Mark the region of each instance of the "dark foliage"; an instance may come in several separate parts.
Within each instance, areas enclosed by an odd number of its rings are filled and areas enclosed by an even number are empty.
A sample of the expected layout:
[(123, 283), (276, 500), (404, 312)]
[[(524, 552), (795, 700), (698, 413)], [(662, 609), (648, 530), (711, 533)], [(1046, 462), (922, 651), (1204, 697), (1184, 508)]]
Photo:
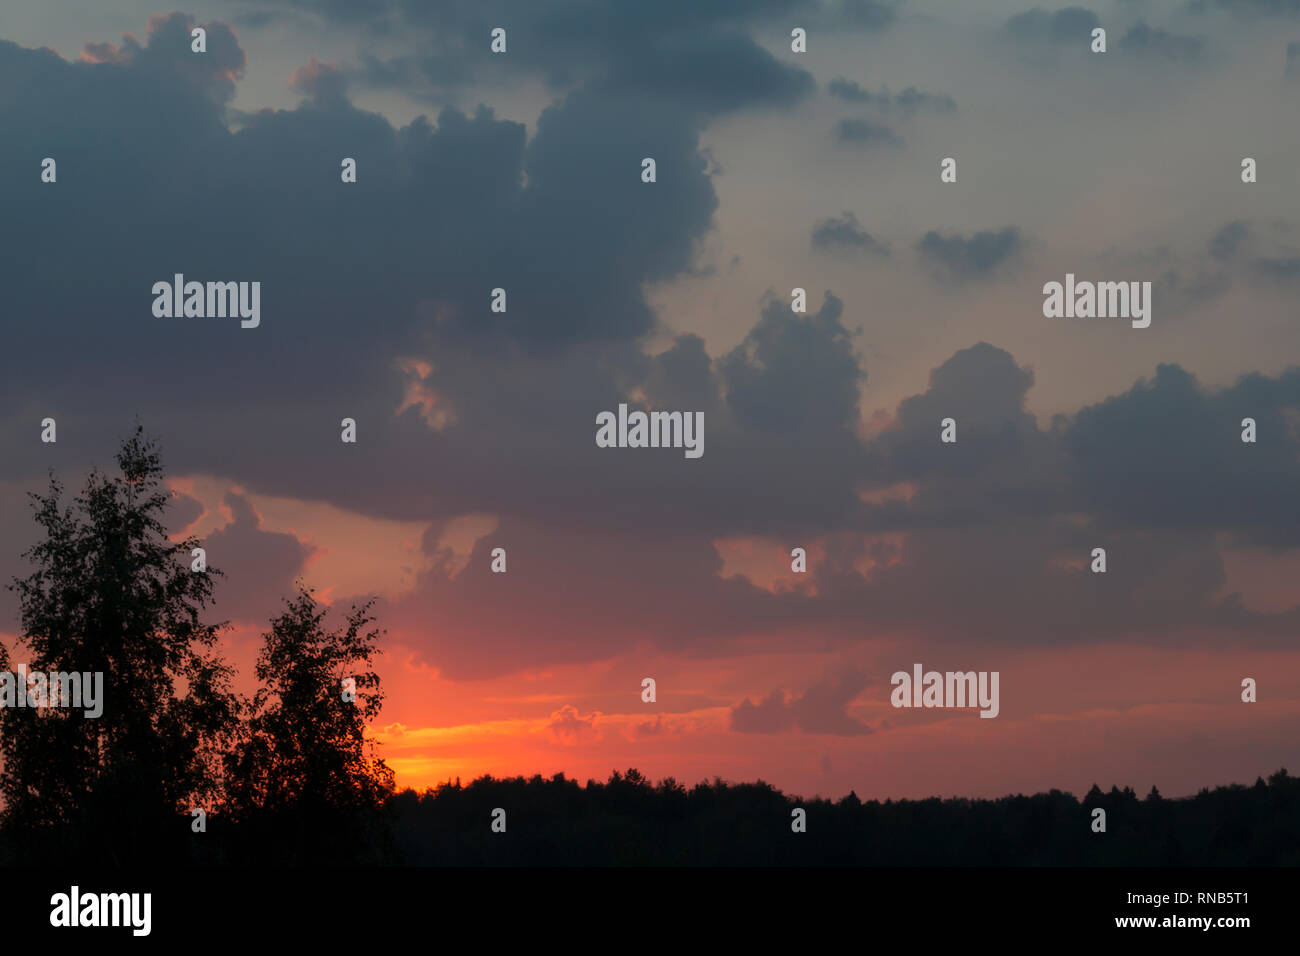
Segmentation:
[[(1093, 790), (1082, 800), (1061, 791), (988, 800), (939, 799), (861, 802), (853, 792), (839, 801), (796, 799), (764, 783), (732, 784), (717, 779), (688, 789), (670, 778), (654, 785), (634, 770), (583, 786), (563, 776), (503, 779), (484, 777), (462, 787), (458, 780), (420, 794), (408, 789), (392, 797), (403, 861), (419, 865), (461, 865), (994, 866), (1264, 866), (1300, 864), (1300, 781), (1281, 770), (1251, 787), (1236, 785), (1205, 790), (1193, 797), (1167, 800), (1154, 791), (1143, 801), (1130, 789)], [(792, 811), (799, 806), (807, 812), (807, 832), (791, 832)], [(506, 809), (507, 832), (492, 833), (490, 823), (494, 808)], [(1107, 811), (1107, 833), (1091, 832), (1092, 809)]]

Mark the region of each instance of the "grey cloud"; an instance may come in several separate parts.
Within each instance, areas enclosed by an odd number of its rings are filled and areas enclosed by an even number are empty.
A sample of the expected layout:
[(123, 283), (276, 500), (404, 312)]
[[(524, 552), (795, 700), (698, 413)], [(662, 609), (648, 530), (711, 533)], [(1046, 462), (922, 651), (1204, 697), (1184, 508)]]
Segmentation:
[(1224, 261), (1232, 259), (1243, 242), (1250, 233), (1248, 222), (1238, 220), (1226, 224), (1217, 231), (1208, 244), (1208, 251), (1211, 257), (1217, 260)]
[(881, 30), (896, 22), (899, 2), (879, 2), (879, 0), (840, 0), (839, 4), (832, 4), (829, 8), (831, 17), (842, 15), (846, 23), (852, 26), (872, 30)]
[(280, 610), (283, 598), (292, 593), (294, 582), (314, 550), (290, 534), (265, 531), (251, 503), (242, 495), (229, 492), (223, 500), (234, 516), (231, 523), (207, 536), (200, 543), (205, 550), (209, 565), (222, 571), (222, 578), (215, 591), (217, 613), (239, 620), (265, 622)]
[(347, 77), (337, 65), (319, 61), (313, 56), (309, 63), (296, 70), (290, 78), (290, 84), (307, 98), (317, 103), (339, 102), (344, 99), (347, 88)]
[(828, 674), (801, 695), (790, 697), (782, 690), (775, 690), (766, 698), (755, 704), (746, 699), (731, 710), (731, 729), (743, 733), (777, 733), (794, 730), (810, 734), (826, 734), (844, 736), (858, 736), (873, 733), (873, 728), (846, 714), (846, 707), (868, 687), (869, 682), (865, 674), (855, 669), (836, 674)]
[(1119, 41), (1118, 50), (1148, 58), (1160, 58), (1177, 62), (1190, 63), (1200, 61), (1205, 56), (1205, 42), (1202, 38), (1177, 35), (1164, 30), (1151, 28), (1144, 21), (1140, 21), (1128, 30)]
[(872, 105), (885, 111), (897, 111), (907, 116), (923, 110), (930, 110), (940, 113), (950, 113), (956, 110), (956, 102), (947, 95), (922, 92), (914, 87), (908, 87), (899, 93), (893, 95), (886, 86), (877, 94), (861, 87), (857, 82), (838, 77), (827, 84), (827, 91), (831, 95), (847, 102)]
[[(1154, 379), (1139, 381), (1130, 391), (1079, 411), (1063, 436), (1081, 506), (1113, 523), (1152, 528), (1186, 527), (1222, 530), (1251, 543), (1300, 544), (1300, 512), (1290, 504), (1300, 475), (1300, 436), (1294, 423), (1300, 412), (1300, 369), (1290, 369), (1276, 378), (1248, 374), (1226, 389), (1208, 389), (1177, 365), (1159, 365)], [(1242, 418), (1255, 418), (1262, 439), (1255, 445), (1241, 443)]]
[(833, 131), (836, 138), (841, 143), (857, 145), (884, 145), (892, 147), (901, 147), (904, 142), (889, 127), (857, 118), (844, 118), (837, 123)]
[(1059, 10), (1050, 12), (1039, 8), (1034, 8), (1012, 16), (1004, 23), (1004, 30), (1008, 36), (1018, 41), (1047, 42), (1054, 44), (1078, 44), (1084, 47), (1090, 39), (1091, 31), (1101, 24), (1097, 14), (1085, 8), (1077, 7), (1067, 7)]
[[(558, 89), (592, 86), (672, 99), (678, 109), (708, 114), (755, 105), (784, 105), (799, 101), (814, 85), (809, 73), (775, 59), (752, 37), (759, 24), (784, 21), (796, 11), (816, 9), (805, 0), (765, 0), (753, 3), (722, 2), (703, 5), (672, 0), (647, 7), (635, 4), (602, 5), (591, 0), (567, 0), (544, 4), (521, 3), (516, 0), (479, 0), (431, 5), (411, 2), (395, 4), (402, 31), (420, 39), (419, 51), (384, 59), (364, 51), (359, 76), (369, 83), (418, 91), (421, 82), (433, 87), (455, 87), (525, 72), (540, 77)], [(492, 28), (506, 28), (508, 54), (496, 57), (487, 52)]]
[(945, 236), (935, 231), (928, 232), (916, 245), (923, 260), (951, 278), (963, 279), (989, 275), (1016, 256), (1024, 245), (1020, 231), (1014, 227), (1005, 227), (999, 230), (980, 231), (966, 237), (957, 234)]
[(1204, 12), (1211, 9), (1224, 10), (1240, 16), (1283, 17), (1300, 15), (1300, 0), (1190, 0), (1187, 7), (1194, 12)]
[(811, 242), (814, 249), (850, 248), (884, 256), (889, 255), (889, 245), (876, 239), (862, 228), (856, 216), (850, 211), (845, 211), (841, 216), (828, 218), (818, 221), (813, 228)]

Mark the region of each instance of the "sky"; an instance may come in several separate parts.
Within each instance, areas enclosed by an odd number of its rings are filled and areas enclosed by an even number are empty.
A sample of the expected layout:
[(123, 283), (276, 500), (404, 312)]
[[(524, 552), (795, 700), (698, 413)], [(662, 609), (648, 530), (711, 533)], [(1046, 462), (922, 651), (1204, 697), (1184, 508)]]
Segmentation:
[[(603, 778), (631, 766), (656, 778), (765, 780), (793, 794), (872, 797), (983, 796), (1117, 784), (1174, 796), (1300, 764), (1300, 324), (1300, 3), (1295, 0), (1124, 0), (1073, 8), (987, 0), (719, 0), (715, 3), (479, 0), (222, 0), (177, 10), (127, 0), (16, 1), (0, 23), (0, 378), (0, 577), (20, 576), (35, 532), (27, 497), (53, 471), (73, 488), (140, 423), (159, 439), (174, 493), (172, 531), (199, 536), (222, 580), (213, 616), (231, 621), (224, 647), (248, 687), (261, 632), (300, 579), (337, 608), (375, 598), (386, 705), (371, 730), (402, 787), (491, 773)], [(891, 706), (892, 673), (924, 669), (1000, 673), (1000, 714)], [(596, 417), (619, 406), (703, 413), (705, 451), (597, 447)], [(1078, 280), (1151, 282), (1151, 320), (1045, 318), (1044, 286)], [(260, 321), (154, 315), (154, 283), (187, 280), (260, 282)], [(21, 631), (13, 594), (0, 591), (0, 639)], [(356, 420), (356, 443), (340, 441), (342, 419)], [(44, 418), (57, 420), (57, 442), (41, 442)], [(206, 52), (190, 50), (194, 26), (206, 29)], [(940, 441), (942, 419), (955, 420), (957, 442)]]

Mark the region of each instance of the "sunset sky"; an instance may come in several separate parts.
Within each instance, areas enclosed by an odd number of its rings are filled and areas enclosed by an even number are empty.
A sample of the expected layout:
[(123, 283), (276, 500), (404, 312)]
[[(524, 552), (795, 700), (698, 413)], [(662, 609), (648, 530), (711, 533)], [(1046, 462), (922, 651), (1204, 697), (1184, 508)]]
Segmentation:
[[(223, 580), (212, 617), (232, 621), (225, 648), (249, 689), (261, 631), (300, 578), (336, 607), (376, 597), (386, 706), (372, 730), (402, 786), (489, 774), (597, 777), (633, 766), (652, 778), (766, 780), (793, 794), (862, 797), (983, 796), (1117, 784), (1176, 796), (1300, 763), (1300, 2), (1120, 0), (1065, 9), (1012, 0), (625, 0), (216, 0), (177, 12), (134, 0), (8, 4), (0, 24), (0, 543), (0, 578), (22, 575), (35, 531), (27, 498), (52, 469), (74, 491), (139, 422), (159, 440), (176, 499), (172, 531), (199, 536)], [(596, 447), (596, 415), (619, 406), (704, 412), (706, 452)], [(1000, 713), (892, 708), (890, 674), (925, 669), (1000, 671)], [(1078, 279), (1152, 282), (1152, 321), (1044, 318), (1043, 284)], [(197, 281), (260, 281), (262, 319), (154, 317), (150, 287), (178, 273)], [(0, 638), (11, 644), (20, 628), (14, 594), (0, 591)], [(207, 53), (190, 52), (193, 25), (207, 28)], [(808, 549), (808, 573), (791, 572), (793, 547)], [(1258, 680), (1258, 703), (1240, 701), (1242, 678)], [(507, 52), (489, 52), (492, 28), (507, 29)], [(957, 444), (939, 442), (943, 418), (957, 420)], [(357, 159), (357, 183), (340, 182), (342, 158)], [(57, 419), (58, 443), (41, 443), (43, 418)], [(357, 420), (357, 443), (340, 442), (342, 418)], [(1107, 549), (1107, 573), (1088, 570), (1095, 547)], [(957, 159), (957, 182), (940, 183), (943, 158)], [(790, 310), (793, 288), (807, 289), (807, 314)], [(1095, 26), (1108, 32), (1104, 55), (1088, 49)], [(1242, 183), (1242, 158), (1257, 160), (1258, 182)], [(1258, 442), (1241, 442), (1242, 418), (1256, 419)], [(656, 679), (658, 701), (641, 702), (642, 678)], [(495, 287), (507, 289), (508, 312), (489, 309)], [(807, 53), (791, 52), (793, 28), (807, 30)], [(642, 158), (656, 159), (657, 182), (641, 182)], [(508, 551), (507, 574), (489, 568), (496, 547)], [(57, 160), (57, 182), (41, 182), (43, 158)]]

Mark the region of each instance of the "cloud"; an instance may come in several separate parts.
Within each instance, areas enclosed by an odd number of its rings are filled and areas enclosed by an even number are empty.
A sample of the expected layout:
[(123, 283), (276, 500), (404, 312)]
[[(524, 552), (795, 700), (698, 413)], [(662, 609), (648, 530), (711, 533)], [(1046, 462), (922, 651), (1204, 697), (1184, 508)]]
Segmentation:
[(1192, 11), (1201, 12), (1211, 8), (1228, 11), (1241, 16), (1283, 17), (1300, 15), (1300, 0), (1191, 0), (1189, 7)]
[(989, 275), (1018, 255), (1024, 244), (1020, 231), (1014, 227), (1006, 227), (995, 231), (989, 230), (977, 232), (967, 237), (959, 235), (944, 236), (935, 231), (927, 232), (916, 246), (923, 260), (949, 278), (966, 279)]
[(1270, 278), (1288, 280), (1300, 277), (1300, 257), (1294, 256), (1284, 257), (1262, 257), (1257, 260), (1256, 265), (1262, 273)]
[(1217, 231), (1208, 244), (1208, 251), (1211, 257), (1217, 260), (1224, 261), (1232, 259), (1243, 242), (1249, 234), (1249, 226), (1247, 222), (1238, 220), (1226, 224)]
[(882, 30), (893, 24), (897, 18), (898, 2), (880, 2), (880, 0), (841, 0), (836, 4), (829, 5), (828, 12), (831, 17), (842, 18), (845, 24), (852, 27), (871, 30)]
[(792, 698), (779, 688), (757, 704), (745, 699), (731, 711), (731, 729), (737, 732), (771, 734), (796, 730), (810, 734), (826, 734), (842, 736), (858, 736), (873, 733), (873, 728), (846, 714), (846, 707), (870, 685), (867, 676), (858, 670), (849, 670), (839, 674), (826, 675), (801, 695)]
[(854, 145), (884, 145), (892, 147), (902, 147), (903, 141), (889, 127), (857, 118), (846, 118), (840, 120), (834, 128), (834, 134), (839, 142)]
[[(645, 41), (626, 50), (610, 64), (603, 84), (612, 90), (653, 91), (657, 96), (670, 98), (693, 109), (715, 114), (756, 106), (787, 106), (797, 103), (812, 92), (816, 83), (807, 71), (781, 63), (742, 32), (727, 30), (700, 34), (691, 31)], [(665, 63), (672, 63), (671, 71), (662, 69)]]
[(1169, 314), (1176, 314), (1190, 308), (1202, 306), (1226, 292), (1236, 282), (1260, 286), (1261, 280), (1285, 285), (1300, 276), (1300, 256), (1289, 241), (1289, 227), (1281, 221), (1256, 225), (1246, 220), (1234, 220), (1219, 228), (1207, 242), (1205, 259), (1178, 262), (1165, 252), (1152, 261), (1168, 261), (1152, 289), (1166, 305), (1162, 309)]
[[(1300, 433), (1295, 425), (1300, 414), (1300, 369), (1291, 369), (1274, 378), (1248, 374), (1227, 388), (1209, 389), (1178, 365), (1161, 364), (1152, 379), (1139, 381), (1128, 392), (1080, 410), (1063, 436), (1081, 506), (1109, 524), (1151, 528), (1198, 528), (1228, 531), (1242, 541), (1292, 547), (1300, 543), (1300, 516), (1288, 503), (1300, 474)], [(1253, 445), (1241, 442), (1242, 418), (1254, 418), (1263, 440)]]
[(191, 50), (191, 31), (197, 24), (193, 17), (180, 13), (154, 14), (146, 24), (146, 43), (142, 45), (133, 34), (123, 34), (120, 47), (108, 42), (86, 44), (81, 54), (81, 62), (91, 65), (125, 67), (156, 78), (158, 82), (179, 83), (224, 105), (234, 97), (236, 80), (244, 73), (246, 58), (231, 27), (219, 22), (206, 24), (206, 53), (196, 56)]
[(857, 420), (857, 386), (865, 378), (840, 320), (844, 304), (828, 293), (820, 311), (803, 318), (789, 318), (789, 309), (779, 300), (769, 302), (760, 320), (741, 345), (720, 359), (717, 366), (728, 397), (728, 405), (737, 423), (754, 431), (796, 433), (805, 436), (838, 436), (850, 440)]
[(322, 62), (313, 56), (309, 63), (297, 69), (290, 78), (290, 85), (312, 101), (319, 103), (344, 100), (348, 80), (337, 64)]
[[(1295, 617), (1255, 615), (1227, 594), (1220, 537), (1290, 548), (1300, 542), (1293, 521), (1273, 519), (1295, 474), (1291, 428), (1294, 376), (1264, 377), (1223, 393), (1167, 371), (1108, 400), (1132, 405), (1128, 430), (1100, 401), (1041, 425), (1027, 410), (1035, 371), (991, 343), (955, 350), (865, 438), (860, 413), (868, 373), (853, 336), (876, 303), (827, 294), (808, 316), (791, 313), (787, 290), (766, 299), (724, 348), (662, 326), (645, 290), (700, 273), (702, 242), (714, 240), (718, 169), (700, 145), (702, 122), (721, 111), (793, 103), (808, 83), (737, 39), (753, 22), (739, 6), (708, 8), (708, 28), (627, 51), (628, 64), (577, 58), (568, 90), (538, 117), (535, 134), (487, 109), (448, 109), (401, 126), (353, 105), (334, 71), (316, 61), (294, 75), (308, 101), (294, 109), (251, 112), (232, 130), (222, 71), (171, 83), (172, 60), (151, 64), (134, 46), (84, 63), (0, 43), (0, 104), (9, 149), (0, 154), (8, 304), (15, 315), (0, 370), (17, 401), (0, 421), (3, 478), (18, 486), (53, 464), (66, 476), (111, 449), (112, 437), (142, 408), (175, 473), (230, 477), (248, 492), (230, 501), (238, 519), (209, 550), (214, 565), (241, 573), (222, 603), (256, 618), (308, 557), (300, 540), (263, 530), (246, 496), (275, 495), (328, 502), (358, 514), (443, 524), (471, 512), (500, 518), (461, 569), (433, 559), (413, 592), (385, 602), (383, 621), (409, 638), (418, 657), (454, 680), (616, 657), (635, 645), (693, 654), (778, 642), (847, 647), (889, 635), (1002, 646), (1099, 640), (1278, 642)], [(263, 327), (249, 332), (219, 320), (154, 320), (149, 287), (178, 271), (196, 280), (262, 280)], [(595, 414), (618, 406), (703, 412), (707, 454), (690, 462), (674, 449), (615, 452), (594, 446)], [(1255, 221), (1238, 234), (1220, 231), (1189, 260), (1168, 262), (1182, 288), (1194, 289), (1199, 276), (1285, 274), (1293, 252)], [(928, 234), (917, 246), (922, 262), (949, 280), (1000, 274), (1023, 249), (1017, 227), (971, 234)], [(818, 555), (800, 592), (776, 593), (728, 571), (715, 541), (748, 534), (786, 561), (794, 541)], [(768, 80), (747, 91), (722, 83), (693, 110), (681, 107), (707, 81), (706, 49), (722, 50)], [(861, 223), (848, 213), (816, 224), (814, 248), (869, 249)], [(652, 90), (644, 50), (682, 50), (684, 75)], [(41, 449), (32, 440), (31, 409), (59, 407), (61, 446)], [(1093, 576), (1079, 564), (1099, 540), (1109, 547), (1114, 573)], [(1234, 418), (1254, 416), (1271, 445), (1241, 446)], [(58, 189), (38, 183), (29, 158), (59, 156)], [(600, 29), (637, 31), (654, 11), (635, 9)], [(536, 7), (557, 37), (573, 7)], [(338, 182), (339, 157), (358, 158), (358, 183)], [(358, 419), (359, 444), (339, 443), (341, 417)], [(939, 419), (957, 418), (958, 444), (938, 442)], [(509, 574), (490, 573), (490, 548), (508, 549)], [(512, 27), (510, 56), (539, 54)], [(641, 183), (640, 160), (656, 157), (660, 181)], [(508, 290), (508, 312), (489, 311), (494, 287)], [(791, 7), (763, 6), (778, 21)]]
[(1205, 42), (1202, 38), (1182, 36), (1159, 29), (1150, 28), (1144, 21), (1140, 21), (1128, 30), (1119, 41), (1119, 49), (1126, 53), (1131, 53), (1147, 58), (1157, 57), (1176, 62), (1190, 63), (1202, 60), (1205, 54)]
[(224, 527), (208, 535), (200, 541), (210, 567), (220, 569), (222, 576), (215, 588), (217, 613), (240, 621), (265, 622), (279, 612), (284, 598), (292, 594), (294, 582), (315, 550), (291, 534), (265, 531), (262, 527), (262, 519), (248, 499), (239, 493), (231, 492), (224, 497), (223, 503), (232, 513), (232, 521)]
[(1100, 20), (1095, 12), (1081, 7), (1068, 7), (1051, 12), (1038, 8), (1034, 8), (1012, 16), (1004, 23), (1004, 32), (1014, 40), (1022, 42), (1044, 42), (1058, 45), (1067, 44), (1087, 45), (1093, 29), (1100, 25)]
[(898, 94), (891, 94), (887, 86), (877, 94), (864, 89), (856, 82), (839, 77), (827, 84), (827, 90), (830, 95), (847, 102), (872, 105), (887, 112), (896, 110), (906, 116), (910, 116), (921, 110), (929, 110), (939, 113), (950, 113), (956, 110), (956, 102), (947, 95), (926, 93), (909, 86)]
[[(538, 77), (554, 89), (571, 90), (585, 86), (671, 100), (676, 109), (707, 115), (756, 106), (784, 106), (798, 101), (815, 86), (808, 72), (775, 59), (751, 35), (757, 24), (789, 18), (795, 11), (814, 9), (806, 0), (762, 0), (752, 3), (725, 2), (702, 5), (671, 0), (643, 9), (631, 3), (595, 8), (589, 0), (565, 0), (544, 4), (519, 3), (514, 0), (484, 0), (475, 4), (395, 5), (395, 30), (418, 39), (419, 53), (402, 53), (385, 59), (366, 52), (356, 76), (360, 82), (430, 95), (480, 82), (493, 82), (525, 75)], [(871, 3), (854, 3), (841, 16), (860, 22), (884, 15)], [(501, 56), (488, 54), (491, 29), (506, 29), (507, 52)]]
[(889, 255), (890, 250), (888, 244), (881, 242), (862, 229), (855, 215), (850, 211), (845, 211), (841, 216), (828, 218), (818, 221), (814, 226), (811, 239), (813, 248), (820, 249), (848, 248), (864, 251), (883, 256)]
[(584, 715), (571, 705), (565, 705), (550, 715), (548, 729), (555, 738), (566, 744), (578, 744), (598, 739), (599, 735), (595, 728), (596, 719), (602, 715), (597, 711)]
[(187, 528), (200, 518), (204, 512), (204, 507), (199, 500), (187, 494), (174, 491), (169, 506), (167, 518), (170, 526), (174, 533), (180, 532)]
[[(575, 363), (597, 363), (577, 380), (595, 387), (562, 413), (584, 423), (593, 415), (593, 395), (615, 395), (614, 380), (644, 360), (632, 344), (657, 327), (643, 288), (692, 270), (698, 241), (710, 228), (717, 199), (694, 121), (662, 102), (591, 90), (573, 93), (541, 114), (534, 137), (484, 108), (469, 114), (450, 109), (400, 128), (339, 98), (336, 73), (319, 64), (295, 75), (302, 90), (317, 98), (295, 110), (257, 111), (237, 132), (229, 130), (216, 72), (205, 87), (159, 80), (157, 66), (138, 52), (100, 63), (66, 62), (52, 53), (0, 42), (0, 74), (7, 88), (25, 91), (0, 103), (10, 149), (0, 157), (0, 198), (9, 212), (0, 251), (13, 269), (7, 307), (26, 315), (0, 359), (0, 373), (17, 395), (57, 394), (76, 413), (82, 454), (106, 458), (121, 422), (148, 407), (150, 429), (168, 437), (169, 462), (180, 471), (219, 474), (237, 470), (245, 487), (315, 495), (352, 507), (362, 457), (346, 464), (301, 428), (303, 411), (346, 406), (318, 420), (332, 432), (343, 415), (358, 418), (369, 446), (437, 456), (448, 448), (427, 441), (417, 408), (396, 417), (408, 387), (407, 359), (436, 355), (433, 387), (453, 411), (504, 401), (494, 387), (451, 372), (457, 362), (495, 380), (501, 362), (526, 367), (538, 356), (589, 348)], [(254, 331), (220, 319), (164, 320), (150, 315), (151, 285), (178, 272), (193, 280), (261, 280), (263, 323)], [(20, 171), (37, 153), (60, 161), (57, 190)], [(5, 477), (36, 476), (44, 466), (32, 455), (5, 458)], [(193, 229), (192, 211), (176, 199), (203, 183), (204, 228)], [(650, 154), (659, 162), (660, 182), (640, 182), (640, 160)], [(358, 158), (358, 183), (340, 184), (338, 160)], [(489, 312), (490, 291), (507, 287), (509, 311)], [(65, 356), (55, 376), (28, 357), (55, 354)], [(114, 369), (115, 388), (106, 396), (96, 384), (104, 366)], [(239, 392), (220, 404), (211, 396), (228, 395), (231, 369), (239, 369)], [(447, 441), (473, 441), (480, 424), (472, 422)], [(414, 499), (399, 495), (389, 505), (410, 515)], [(232, 401), (259, 413), (232, 417)], [(20, 424), (0, 422), (10, 437)]]

